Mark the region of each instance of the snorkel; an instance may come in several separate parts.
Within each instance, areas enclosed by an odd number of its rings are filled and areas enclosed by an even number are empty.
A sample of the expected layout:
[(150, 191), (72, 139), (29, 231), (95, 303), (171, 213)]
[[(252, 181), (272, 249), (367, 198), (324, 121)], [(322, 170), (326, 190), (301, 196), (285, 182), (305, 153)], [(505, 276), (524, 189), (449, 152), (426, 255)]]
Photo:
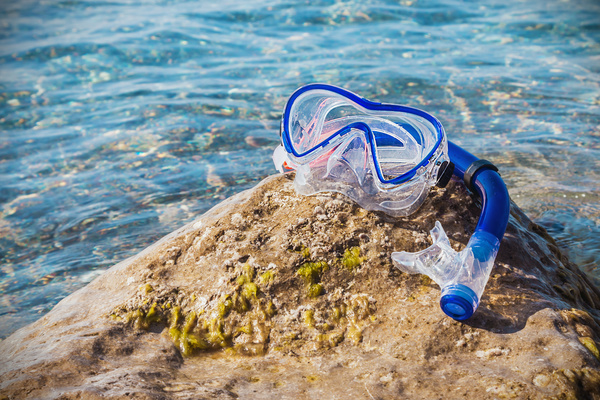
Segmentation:
[(501, 242), (507, 226), (510, 209), (510, 202), (507, 189), (495, 166), (488, 161), (479, 159), (452, 142), (448, 142), (450, 158), (455, 165), (454, 176), (464, 181), (468, 189), (480, 197), (482, 210), (477, 226), (467, 245), (462, 251), (458, 252), (453, 249), (440, 223), (437, 220), (435, 226), (430, 232), (434, 244), (423, 251), (414, 253), (404, 252), (392, 252), (392, 259), (397, 267), (407, 273), (420, 273), (428, 276), (439, 285), (442, 290), (440, 304), (443, 311), (455, 320), (465, 320), (471, 317), (477, 308), (489, 277)]
[(441, 124), (435, 117), (421, 110), (404, 106), (371, 102), (341, 88), (323, 84), (313, 84), (299, 88), (289, 99), (282, 118), (281, 131), (282, 144), (275, 151), (273, 157), (276, 168), (283, 173), (284, 168), (296, 170), (295, 187), (300, 194), (308, 195), (324, 191), (333, 191), (345, 194), (366, 209), (383, 211), (392, 216), (410, 215), (420, 207), (432, 186), (446, 186), (452, 174), (465, 182), (466, 187), (480, 198), (482, 210), (477, 226), (466, 247), (460, 253), (453, 249), (439, 221), (431, 231), (433, 245), (422, 251), (414, 253), (394, 252), (391, 257), (395, 265), (404, 272), (426, 274), (441, 287), (441, 309), (455, 320), (467, 320), (477, 309), (507, 225), (510, 207), (508, 192), (495, 166), (487, 161), (479, 159), (448, 140)]

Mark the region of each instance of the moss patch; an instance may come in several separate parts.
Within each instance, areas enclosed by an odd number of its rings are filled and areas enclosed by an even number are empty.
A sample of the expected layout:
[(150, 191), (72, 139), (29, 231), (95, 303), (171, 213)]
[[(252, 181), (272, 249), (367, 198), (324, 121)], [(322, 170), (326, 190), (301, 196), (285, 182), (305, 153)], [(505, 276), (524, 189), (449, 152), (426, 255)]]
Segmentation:
[[(226, 350), (230, 353), (250, 355), (263, 354), (269, 339), (270, 321), (277, 311), (273, 301), (262, 293), (258, 284), (254, 282), (257, 273), (254, 268), (246, 264), (234, 281), (235, 283), (232, 292), (223, 295), (211, 310), (189, 311), (185, 312), (180, 304), (192, 304), (196, 295), (183, 296), (179, 293), (173, 293), (155, 301), (150, 305), (149, 299), (141, 299), (141, 306), (133, 310), (119, 309), (110, 314), (113, 319), (122, 321), (137, 329), (147, 330), (152, 323), (162, 324), (168, 328), (166, 332), (174, 344), (185, 357), (198, 352)], [(265, 285), (274, 281), (274, 274), (263, 275), (259, 278), (260, 284)], [(155, 291), (146, 291), (147, 285), (142, 287), (142, 296), (152, 296)]]
[(580, 337), (578, 338), (582, 345), (584, 345), (599, 361), (600, 359), (600, 352), (594, 340), (590, 337)]
[(340, 261), (343, 266), (347, 269), (352, 271), (358, 267), (365, 259), (364, 257), (360, 257), (360, 248), (357, 246), (347, 249), (346, 249)]
[(319, 283), (323, 272), (329, 269), (328, 263), (323, 261), (319, 261), (317, 262), (307, 262), (301, 265), (297, 271), (297, 275), (303, 278), (306, 284), (307, 288), (307, 296), (311, 298), (315, 298), (319, 296), (324, 293), (324, 287)]
[(304, 322), (307, 326), (312, 327), (316, 326), (315, 325), (314, 312), (314, 310), (307, 310), (304, 314)]
[(304, 311), (301, 316), (302, 327), (299, 332), (293, 331), (282, 337), (273, 349), (277, 351), (288, 352), (308, 344), (308, 348), (333, 348), (345, 342), (356, 345), (362, 341), (364, 329), (373, 321), (376, 310), (374, 301), (364, 294), (354, 296), (335, 307), (323, 309), (319, 308), (311, 308)]
[(315, 283), (317, 284), (310, 284), (308, 288), (308, 297), (313, 298), (315, 298), (319, 296), (324, 293), (324, 289), (322, 285), (319, 283)]
[(260, 275), (260, 283), (265, 284), (263, 285), (268, 285), (273, 283), (275, 278), (275, 274), (274, 271), (270, 270), (269, 270)]

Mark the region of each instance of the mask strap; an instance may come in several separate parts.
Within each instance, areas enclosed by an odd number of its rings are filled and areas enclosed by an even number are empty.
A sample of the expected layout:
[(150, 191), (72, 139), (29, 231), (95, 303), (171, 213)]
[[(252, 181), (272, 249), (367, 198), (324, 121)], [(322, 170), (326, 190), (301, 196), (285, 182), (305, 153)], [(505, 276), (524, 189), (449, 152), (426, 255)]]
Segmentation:
[(275, 167), (280, 173), (284, 173), (291, 165), (288, 155), (287, 151), (283, 147), (282, 145), (278, 145), (273, 154), (273, 160)]

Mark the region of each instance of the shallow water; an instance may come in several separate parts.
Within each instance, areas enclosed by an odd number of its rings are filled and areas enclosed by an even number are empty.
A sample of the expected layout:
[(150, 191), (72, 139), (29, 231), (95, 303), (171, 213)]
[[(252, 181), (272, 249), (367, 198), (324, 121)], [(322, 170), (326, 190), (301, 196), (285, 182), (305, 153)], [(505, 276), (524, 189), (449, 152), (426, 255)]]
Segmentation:
[(278, 140), (279, 118), (287, 97), (301, 84), (317, 81), (336, 84), (378, 101), (402, 103), (425, 109), (441, 119), (451, 140), (498, 165), (514, 200), (539, 223), (545, 226), (581, 267), (600, 281), (600, 5), (595, 1), (483, 1), (476, 3), (453, 1), (219, 1), (24, 1), (0, 3), (0, 338), (48, 312), (62, 298), (81, 287), (115, 263), (135, 253), (232, 194), (250, 187), (274, 171), (270, 156)]

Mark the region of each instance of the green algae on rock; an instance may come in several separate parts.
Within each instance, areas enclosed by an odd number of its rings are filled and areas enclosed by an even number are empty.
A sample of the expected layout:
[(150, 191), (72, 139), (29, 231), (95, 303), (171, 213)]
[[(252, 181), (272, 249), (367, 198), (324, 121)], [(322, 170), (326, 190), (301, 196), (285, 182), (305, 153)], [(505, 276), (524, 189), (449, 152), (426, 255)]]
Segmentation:
[(360, 247), (355, 246), (349, 249), (345, 250), (343, 256), (341, 260), (341, 264), (347, 269), (352, 270), (359, 266), (365, 259), (364, 257), (360, 257)]
[(315, 298), (323, 294), (324, 290), (323, 285), (319, 282), (323, 273), (329, 269), (327, 262), (322, 261), (318, 262), (307, 262), (303, 263), (297, 271), (297, 275), (303, 278), (305, 282), (308, 289), (307, 296), (311, 298)]
[[(236, 276), (231, 279), (232, 283), (229, 293), (221, 295), (214, 308), (202, 308), (195, 312), (192, 308), (182, 312), (182, 305), (194, 303), (195, 295), (186, 296), (183, 292), (177, 291), (178, 297), (173, 297), (174, 292), (142, 290), (133, 301), (133, 310), (128, 310), (127, 304), (116, 309), (109, 315), (114, 319), (122, 321), (137, 329), (148, 330), (152, 324), (168, 327), (168, 335), (176, 347), (180, 349), (182, 355), (190, 356), (195, 353), (225, 349), (231, 354), (237, 352), (246, 354), (251, 347), (251, 355), (263, 354), (268, 336), (269, 322), (276, 310), (271, 298), (264, 296), (255, 282), (256, 273), (254, 267), (244, 264)], [(260, 279), (263, 286), (273, 282), (274, 274), (270, 270), (260, 276), (267, 274), (268, 279)], [(168, 316), (163, 310), (170, 310)], [(152, 287), (149, 283), (143, 288)]]
[(271, 177), (255, 188), (229, 199), (194, 222), (168, 236), (135, 257), (117, 265), (83, 289), (66, 298), (39, 321), (0, 342), (0, 393), (6, 397), (51, 397), (60, 392), (63, 398), (278, 398), (322, 397), (355, 398), (437, 398), (442, 387), (447, 398), (580, 398), (600, 396), (600, 363), (596, 354), (600, 340), (600, 292), (561, 252), (544, 230), (531, 222), (517, 207), (513, 207), (508, 229), (478, 312), (464, 324), (447, 318), (439, 308), (439, 288), (426, 277), (404, 274), (390, 264), (391, 251), (417, 251), (428, 246), (427, 233), (437, 218), (445, 226), (453, 248), (464, 246), (476, 224), (479, 210), (460, 183), (451, 182), (446, 189), (435, 189), (414, 216), (394, 219), (380, 213), (365, 211), (341, 195), (326, 193), (304, 198), (295, 193), (290, 175)]

